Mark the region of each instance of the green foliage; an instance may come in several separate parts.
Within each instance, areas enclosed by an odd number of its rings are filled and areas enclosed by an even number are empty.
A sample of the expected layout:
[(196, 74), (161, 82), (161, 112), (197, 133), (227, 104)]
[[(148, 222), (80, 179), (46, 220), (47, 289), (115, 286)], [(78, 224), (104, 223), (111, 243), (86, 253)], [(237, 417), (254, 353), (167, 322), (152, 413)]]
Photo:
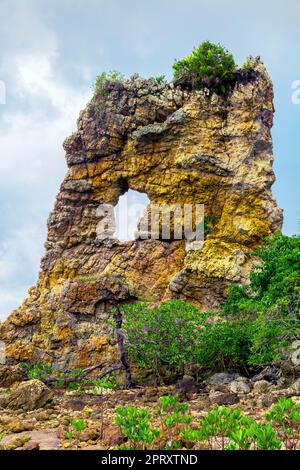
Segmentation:
[(70, 440), (74, 438), (74, 436), (72, 432), (68, 431), (65, 435), (66, 439), (69, 439)]
[(94, 386), (95, 387), (99, 388), (115, 390), (116, 388), (116, 384), (112, 379), (110, 380), (106, 378), (102, 378), (104, 379), (94, 379), (90, 381), (90, 384)]
[(262, 259), (264, 265), (257, 265), (250, 275), (251, 288), (263, 305), (267, 308), (277, 305), (281, 307), (284, 312), (299, 312), (300, 306), (300, 236), (288, 236), (278, 233), (267, 240), (265, 245), (259, 250), (255, 254)]
[(175, 62), (173, 66), (174, 74), (174, 79), (178, 80), (186, 76), (190, 78), (195, 87), (205, 86), (205, 87), (224, 92), (226, 91), (225, 85), (232, 79), (236, 66), (233, 56), (231, 53), (219, 44), (214, 44), (208, 41), (205, 41), (195, 48), (191, 54), (180, 60)]
[(116, 418), (116, 422), (123, 434), (129, 441), (131, 449), (146, 449), (148, 446), (153, 444), (154, 440), (160, 436), (159, 430), (151, 427), (150, 421), (151, 415), (149, 412), (143, 409), (139, 409), (134, 406), (129, 406), (125, 407), (119, 407), (115, 410), (117, 414)]
[(128, 340), (126, 346), (130, 359), (141, 367), (153, 369), (160, 378), (160, 368), (167, 366), (181, 366), (189, 362), (195, 362), (201, 366), (221, 369), (234, 368), (246, 368), (253, 365), (262, 365), (277, 361), (289, 352), (290, 343), (299, 335), (300, 287), (300, 236), (289, 237), (281, 234), (276, 234), (268, 239), (255, 255), (260, 257), (261, 263), (256, 263), (251, 273), (249, 286), (234, 285), (230, 288), (228, 298), (222, 307), (219, 315), (208, 313), (201, 313), (198, 309), (184, 301), (167, 301), (156, 307), (152, 307), (149, 303), (141, 302), (124, 306), (124, 330)]
[(274, 426), (278, 429), (278, 433), (283, 436), (286, 448), (291, 449), (295, 449), (300, 437), (300, 404), (295, 404), (291, 398), (286, 398), (284, 397), (279, 399), (277, 403), (273, 406), (272, 410), (268, 412), (265, 416), (266, 420), (270, 422)]
[(70, 421), (70, 425), (72, 426), (75, 431), (79, 433), (85, 430), (86, 426), (86, 424), (84, 420), (82, 419), (71, 419)]
[(178, 395), (167, 395), (160, 397), (159, 402), (158, 414), (160, 415), (171, 410), (174, 411), (175, 408), (176, 410), (179, 405), (180, 407), (179, 400), (180, 402), (179, 397)]
[(252, 67), (252, 63), (250, 59), (246, 59), (246, 60), (243, 65), (242, 68), (244, 70), (246, 70)]
[[(156, 413), (160, 419), (160, 429), (152, 426), (151, 421), (153, 417), (150, 412), (143, 409), (139, 409), (134, 406), (128, 406), (124, 408), (116, 408), (117, 416), (116, 421), (123, 434), (129, 441), (129, 447), (126, 443), (126, 449), (144, 449), (155, 448), (161, 439), (159, 448), (164, 448), (165, 450), (182, 449), (182, 443), (180, 439), (180, 429), (185, 426), (191, 424), (192, 416), (188, 413), (189, 405), (180, 403), (178, 396), (168, 395), (160, 398), (158, 407)], [(124, 450), (124, 446), (120, 447)]]
[(239, 428), (243, 423), (245, 425), (246, 419), (242, 413), (239, 409), (232, 410), (223, 406), (221, 406), (212, 409), (207, 415), (206, 417), (201, 420), (200, 425), (199, 431), (198, 438), (203, 441), (208, 441), (212, 449), (214, 444), (214, 439), (221, 438), (221, 445), (223, 451), (225, 447), (225, 438), (228, 437), (231, 432)]
[(243, 427), (237, 429), (229, 434), (230, 439), (229, 443), (226, 447), (227, 450), (280, 450), (282, 447), (282, 441), (276, 436), (276, 432), (273, 427), (269, 424), (263, 424), (257, 423), (253, 420), (249, 419), (248, 420)]
[(276, 435), (276, 432), (270, 424), (265, 425), (257, 422), (243, 414), (240, 409), (232, 409), (222, 406), (212, 409), (201, 421), (198, 429), (187, 428), (181, 432), (182, 437), (184, 441), (195, 443), (199, 441), (203, 441), (207, 442), (210, 448), (214, 449), (220, 446), (222, 450), (248, 450), (252, 449), (259, 450), (278, 450), (282, 447), (282, 443)]
[(77, 391), (79, 394), (84, 393), (85, 389), (85, 386), (90, 382), (86, 381), (81, 381), (79, 382), (73, 381), (68, 383), (68, 389), (73, 391)]
[(247, 323), (250, 339), (251, 353), (248, 358), (248, 364), (262, 364), (280, 360), (283, 352), (287, 350), (292, 338), (299, 334), (300, 288), (300, 236), (287, 236), (277, 233), (266, 240), (264, 245), (254, 254), (260, 257), (261, 263), (255, 265), (250, 275), (250, 287), (232, 285), (228, 298), (223, 307), (224, 313), (228, 321), (235, 323), (236, 319), (243, 317)]
[(59, 380), (59, 379), (55, 381), (51, 384), (55, 387), (59, 388), (63, 388), (65, 384), (64, 380)]
[(20, 364), (23, 370), (29, 379), (32, 380), (34, 379), (43, 380), (49, 377), (53, 370), (52, 366), (48, 364), (36, 363), (33, 364), (28, 362), (22, 362)]
[[(158, 448), (168, 450), (186, 448), (197, 448), (199, 443), (203, 443), (205, 448), (227, 450), (266, 450), (295, 449), (299, 441), (300, 411), (300, 405), (294, 403), (292, 399), (281, 398), (265, 416), (267, 423), (262, 419), (257, 420), (244, 414), (239, 408), (234, 409), (223, 406), (215, 406), (200, 420), (198, 425), (192, 422), (192, 416), (188, 414), (189, 405), (181, 403), (178, 396), (168, 395), (160, 398), (156, 413), (159, 417), (161, 422), (160, 427), (153, 427), (152, 423), (153, 417), (149, 411), (131, 406), (116, 409), (116, 423), (120, 428), (124, 437), (128, 440), (120, 449), (152, 449)], [(181, 419), (174, 419), (175, 413)]]
[(160, 368), (163, 364), (180, 366), (188, 362), (193, 362), (205, 367), (245, 367), (250, 353), (250, 329), (246, 320), (241, 319), (228, 321), (222, 318), (212, 322), (213, 315), (208, 313), (204, 314), (193, 306), (184, 301), (171, 301), (162, 303), (159, 307), (152, 308), (146, 303), (138, 303), (125, 306), (124, 311), (125, 322), (123, 327), (128, 338), (127, 346), (129, 357), (142, 368), (151, 368), (160, 376)]
[(159, 375), (159, 367), (165, 364), (172, 365), (182, 365), (195, 359), (195, 353), (197, 341), (199, 334), (198, 326), (201, 315), (197, 308), (183, 301), (169, 301), (161, 304), (160, 306), (151, 308), (149, 304), (145, 302), (141, 302), (124, 306), (123, 310), (124, 320), (123, 328), (128, 338), (127, 347), (129, 356), (140, 366), (146, 368), (153, 368)]
[(246, 366), (250, 354), (251, 340), (249, 324), (246, 319), (239, 318), (229, 321), (220, 317), (217, 321), (204, 323), (200, 332), (197, 350), (196, 362), (200, 365), (214, 368), (216, 367), (224, 369), (237, 367), (242, 368)]
[(161, 420), (162, 427), (169, 429), (174, 428), (174, 433), (178, 432), (178, 426), (181, 424), (190, 424), (192, 417), (191, 415), (187, 413), (189, 409), (189, 405), (180, 403), (178, 395), (168, 395), (160, 398), (159, 401), (159, 406), (157, 410), (157, 413)]
[(94, 85), (95, 91), (96, 94), (100, 94), (101, 96), (105, 96), (109, 95), (108, 84), (113, 83), (121, 83), (124, 79), (125, 78), (123, 74), (115, 70), (113, 70), (106, 73), (107, 72), (102, 72), (97, 78)]
[(249, 312), (258, 311), (263, 312), (275, 306), (280, 308), (282, 312), (289, 313), (298, 312), (300, 307), (300, 236), (288, 236), (278, 233), (266, 239), (261, 248), (254, 253), (254, 255), (260, 257), (263, 262), (255, 264), (250, 275), (250, 287), (248, 290), (244, 287), (238, 286), (232, 286), (228, 300), (224, 306), (224, 311), (228, 314), (236, 314), (237, 310)]
[(161, 84), (166, 81), (166, 79), (165, 75), (159, 75), (155, 77), (154, 78), (154, 79), (157, 84)]
[[(79, 381), (72, 381), (68, 383), (68, 388), (71, 390), (76, 391), (80, 394), (87, 393), (92, 386), (91, 394), (98, 395), (101, 388), (115, 390), (116, 388), (116, 384), (111, 376), (110, 380), (105, 378), (101, 379), (83, 379)], [(74, 370), (74, 378), (80, 378), (86, 376), (81, 374), (77, 375)]]
[(75, 369), (69, 372), (68, 375), (69, 378), (73, 378), (74, 379), (84, 377), (86, 375), (83, 369), (81, 368), (79, 369)]

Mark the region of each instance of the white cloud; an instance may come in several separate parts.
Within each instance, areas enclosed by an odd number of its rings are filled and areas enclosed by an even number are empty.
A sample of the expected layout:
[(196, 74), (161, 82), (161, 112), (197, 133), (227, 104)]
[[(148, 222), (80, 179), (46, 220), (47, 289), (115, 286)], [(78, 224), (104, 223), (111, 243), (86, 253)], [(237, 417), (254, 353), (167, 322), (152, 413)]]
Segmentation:
[[(76, 127), (76, 121), (79, 111), (84, 107), (90, 96), (90, 90), (88, 86), (84, 88), (76, 88), (60, 77), (57, 59), (58, 55), (52, 40), (49, 48), (32, 54), (24, 53), (13, 54), (6, 64), (14, 81), (14, 106), (2, 108), (2, 126), (0, 130), (1, 145), (0, 174), (1, 185), (0, 192), (0, 204), (5, 208), (0, 236), (0, 319), (4, 319), (12, 309), (18, 306), (26, 295), (28, 289), (36, 280), (45, 237), (46, 216), (52, 207), (56, 193), (66, 171), (62, 142)], [(88, 74), (85, 69), (82, 74)]]

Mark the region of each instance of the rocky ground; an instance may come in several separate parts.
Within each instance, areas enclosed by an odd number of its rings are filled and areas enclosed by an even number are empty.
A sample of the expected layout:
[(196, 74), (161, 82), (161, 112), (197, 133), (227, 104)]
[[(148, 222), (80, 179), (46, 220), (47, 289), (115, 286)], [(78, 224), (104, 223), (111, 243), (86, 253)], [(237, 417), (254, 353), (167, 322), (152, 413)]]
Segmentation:
[[(160, 395), (179, 394), (182, 400), (188, 404), (195, 423), (214, 405), (226, 405), (233, 408), (240, 407), (246, 414), (258, 419), (282, 396), (293, 397), (295, 403), (300, 403), (300, 380), (296, 374), (284, 377), (273, 368), (267, 368), (263, 371), (250, 379), (234, 373), (221, 373), (213, 374), (199, 386), (191, 377), (186, 376), (175, 385), (160, 387), (145, 387), (128, 390), (111, 390), (99, 389), (97, 396), (87, 390), (81, 393), (63, 388), (50, 388), (38, 379), (13, 383), (10, 387), (6, 386), (0, 389), (0, 422), (1, 450), (60, 450), (69, 449), (98, 450), (111, 449), (125, 442), (115, 422), (115, 407), (120, 406), (133, 405), (148, 409), (154, 417)], [(77, 433), (70, 425), (70, 419), (84, 420), (85, 429)]]

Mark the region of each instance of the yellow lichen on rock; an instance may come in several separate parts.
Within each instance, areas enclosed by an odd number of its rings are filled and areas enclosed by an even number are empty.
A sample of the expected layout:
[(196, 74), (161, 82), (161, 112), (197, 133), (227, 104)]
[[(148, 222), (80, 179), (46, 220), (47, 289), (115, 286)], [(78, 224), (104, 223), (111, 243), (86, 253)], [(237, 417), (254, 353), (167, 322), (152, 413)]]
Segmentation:
[[(252, 261), (250, 255), (263, 238), (281, 227), (282, 213), (273, 197), (270, 189), (274, 181), (271, 129), (273, 120), (273, 87), (264, 66), (258, 61), (253, 61), (251, 78), (238, 80), (226, 95), (208, 94), (137, 77), (112, 85), (107, 96), (98, 93), (80, 114), (77, 131), (64, 142), (69, 169), (48, 222), (48, 235), (38, 283), (20, 308), (16, 310), (0, 328), (0, 338), (7, 343), (7, 362), (23, 359), (36, 359), (55, 363), (57, 368), (85, 366), (116, 355), (109, 321), (113, 305), (149, 298), (157, 302), (173, 298), (186, 298), (203, 308), (215, 308), (224, 298), (228, 284), (232, 282), (247, 282)], [(210, 226), (203, 242), (196, 250), (189, 251), (185, 240), (174, 239), (175, 217), (169, 239), (137, 239), (130, 242), (122, 242), (99, 236), (102, 219), (99, 213), (99, 204), (117, 205), (120, 197), (129, 189), (146, 193), (152, 205), (165, 206), (204, 205), (205, 216)], [(151, 216), (149, 207), (145, 217)]]

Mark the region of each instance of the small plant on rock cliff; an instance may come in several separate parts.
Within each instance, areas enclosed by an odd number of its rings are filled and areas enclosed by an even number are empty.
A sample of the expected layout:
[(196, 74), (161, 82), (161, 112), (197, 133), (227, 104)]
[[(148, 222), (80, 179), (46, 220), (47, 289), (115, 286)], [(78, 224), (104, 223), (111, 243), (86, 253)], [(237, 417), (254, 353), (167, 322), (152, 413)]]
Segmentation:
[(159, 75), (155, 77), (154, 78), (155, 81), (158, 85), (163, 83), (167, 80), (166, 79), (165, 75)]
[(247, 58), (243, 65), (242, 66), (242, 70), (246, 70), (254, 66), (253, 65), (253, 64), (251, 60), (249, 59), (251, 58)]
[(94, 88), (95, 88), (95, 92), (96, 94), (100, 94), (101, 96), (105, 96), (109, 95), (108, 85), (111, 83), (121, 83), (124, 79), (125, 78), (123, 74), (115, 70), (111, 71), (107, 72), (109, 73), (103, 72), (97, 77)]
[(206, 87), (213, 90), (218, 91), (225, 92), (227, 83), (233, 78), (233, 74), (236, 69), (236, 65), (232, 54), (219, 44), (214, 44), (209, 41), (205, 41), (195, 48), (191, 54), (180, 60), (175, 62), (173, 66), (174, 74), (174, 79), (177, 81), (189, 82), (192, 88)]

